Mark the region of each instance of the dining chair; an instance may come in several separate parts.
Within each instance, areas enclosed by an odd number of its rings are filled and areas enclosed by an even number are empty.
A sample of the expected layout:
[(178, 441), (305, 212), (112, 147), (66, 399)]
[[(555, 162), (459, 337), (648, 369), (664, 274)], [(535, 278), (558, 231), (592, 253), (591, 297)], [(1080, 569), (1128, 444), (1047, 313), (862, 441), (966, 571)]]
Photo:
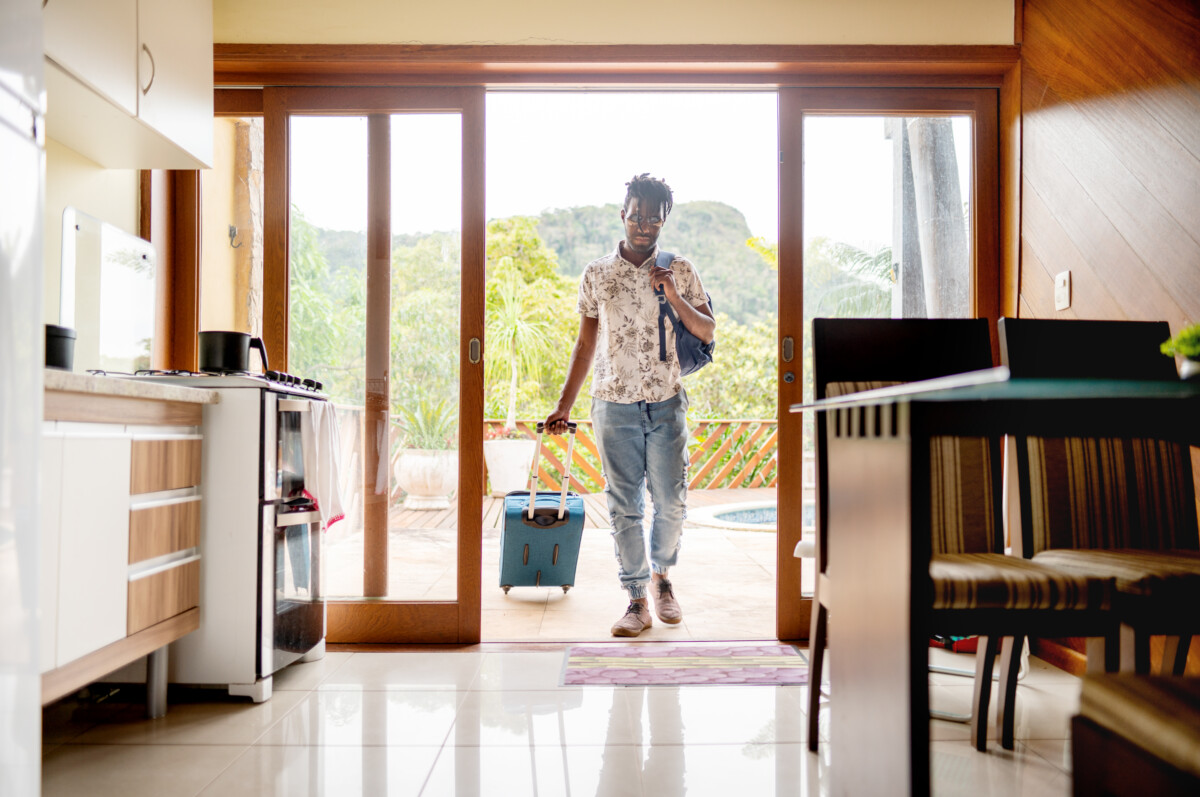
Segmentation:
[[(1150, 635), (1167, 635), (1161, 671), (1183, 674), (1192, 636), (1200, 632), (1200, 535), (1189, 446), (1168, 439), (1017, 437), (1016, 462), (1021, 507), (1021, 542), (1023, 555), (1067, 573), (1115, 578), (1113, 609), (1120, 623), (1120, 670), (1147, 673), (1150, 668)], [(1168, 322), (1109, 320), (1061, 320), (1001, 318), (998, 323), (1002, 359), (1014, 378), (1051, 378), (1178, 381), (1174, 360), (1161, 354), (1158, 346), (1171, 336)]]
[[(930, 526), (931, 630), (946, 634), (979, 636), (970, 722), (972, 741), (978, 750), (986, 750), (987, 722), (994, 663), (1001, 638), (1032, 628), (1069, 630), (1072, 635), (1112, 632), (1105, 615), (1109, 583), (1062, 573), (1030, 561), (1005, 554), (1000, 506), (1000, 442), (998, 438), (936, 437), (929, 442)], [(988, 321), (984, 319), (817, 319), (812, 326), (814, 397), (818, 399), (992, 367)], [(831, 571), (829, 556), (827, 438), (824, 420), (818, 415), (816, 426), (817, 493), (816, 577), (809, 643), (809, 748), (816, 751), (819, 728), (820, 689), (829, 623), (837, 624), (831, 592), (838, 567), (854, 566), (838, 562)], [(1013, 700), (1002, 693), (997, 708), (1002, 745), (1013, 748)], [(1004, 668), (1016, 662), (1002, 659), (1001, 683), (1015, 682), (1016, 671)], [(852, 689), (854, 684), (830, 684), (831, 690)]]

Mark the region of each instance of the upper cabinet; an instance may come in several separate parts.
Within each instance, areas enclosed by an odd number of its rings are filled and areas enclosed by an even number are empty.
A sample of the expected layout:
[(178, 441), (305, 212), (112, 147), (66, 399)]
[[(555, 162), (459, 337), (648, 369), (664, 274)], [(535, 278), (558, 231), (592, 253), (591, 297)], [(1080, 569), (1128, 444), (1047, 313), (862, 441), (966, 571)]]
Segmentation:
[(99, 164), (111, 168), (207, 169), (212, 163), (213, 74), (212, 55), (212, 9), (211, 0), (48, 0), (44, 9), (47, 99), (47, 135)]

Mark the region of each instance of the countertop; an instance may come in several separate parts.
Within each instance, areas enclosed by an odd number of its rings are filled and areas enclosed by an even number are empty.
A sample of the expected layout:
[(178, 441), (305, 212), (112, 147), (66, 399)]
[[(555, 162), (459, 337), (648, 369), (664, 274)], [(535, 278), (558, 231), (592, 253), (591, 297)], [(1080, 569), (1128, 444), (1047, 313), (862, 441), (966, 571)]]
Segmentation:
[(219, 403), (219, 393), (213, 390), (185, 387), (111, 376), (95, 376), (48, 368), (44, 372), (44, 390), (74, 393), (128, 397), (201, 404)]

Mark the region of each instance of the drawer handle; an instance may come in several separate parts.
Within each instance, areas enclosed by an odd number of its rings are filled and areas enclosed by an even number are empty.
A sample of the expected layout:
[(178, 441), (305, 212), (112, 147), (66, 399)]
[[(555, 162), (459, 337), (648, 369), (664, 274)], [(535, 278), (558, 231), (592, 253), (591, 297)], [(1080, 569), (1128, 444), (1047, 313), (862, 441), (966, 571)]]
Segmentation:
[[(201, 556), (194, 548), (189, 550), (167, 555), (166, 560), (154, 566), (132, 572), (128, 576), (129, 582), (143, 579), (200, 560)], [(150, 562), (161, 561), (164, 557), (154, 560), (149, 560)]]
[(317, 511), (305, 511), (288, 513), (281, 512), (276, 514), (276, 527), (281, 528), (299, 525), (306, 525), (320, 521), (320, 513)]

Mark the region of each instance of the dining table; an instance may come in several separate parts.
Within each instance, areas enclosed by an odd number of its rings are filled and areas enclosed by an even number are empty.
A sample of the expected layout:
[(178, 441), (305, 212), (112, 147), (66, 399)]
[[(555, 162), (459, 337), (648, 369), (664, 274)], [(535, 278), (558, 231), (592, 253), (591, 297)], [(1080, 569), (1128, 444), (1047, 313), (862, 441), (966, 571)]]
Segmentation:
[(835, 597), (829, 628), (830, 723), (829, 730), (831, 784), (834, 795), (901, 794), (925, 795), (930, 793), (931, 763), (928, 665), (933, 583), (928, 576), (931, 555), (929, 439), (936, 436), (1138, 437), (1168, 439), (1193, 445), (1200, 444), (1200, 381), (1159, 381), (1013, 378), (1006, 367), (999, 367), (791, 405), (790, 412), (818, 412), (827, 426), (828, 502), (823, 508), (828, 524), (827, 574), (820, 588)]

